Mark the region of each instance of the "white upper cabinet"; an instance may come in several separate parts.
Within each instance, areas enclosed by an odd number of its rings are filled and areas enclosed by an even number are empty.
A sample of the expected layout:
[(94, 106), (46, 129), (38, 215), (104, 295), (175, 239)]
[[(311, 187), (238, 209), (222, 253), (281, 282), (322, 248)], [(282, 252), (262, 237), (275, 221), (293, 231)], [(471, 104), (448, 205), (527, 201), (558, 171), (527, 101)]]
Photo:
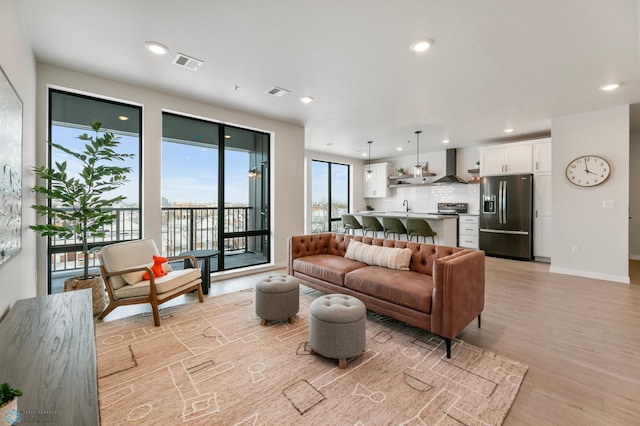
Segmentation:
[(479, 148), (480, 158), (480, 175), (485, 176), (511, 174), (532, 173), (532, 147), (531, 143), (514, 143), (493, 147)]
[(369, 165), (365, 165), (363, 174), (364, 184), (364, 198), (380, 198), (389, 196), (388, 175), (389, 163), (377, 163), (370, 165), (371, 173), (371, 179), (367, 181), (367, 172), (369, 169)]
[(551, 139), (542, 139), (539, 141), (535, 141), (532, 146), (533, 150), (533, 173), (542, 173), (551, 172), (552, 168), (551, 159)]

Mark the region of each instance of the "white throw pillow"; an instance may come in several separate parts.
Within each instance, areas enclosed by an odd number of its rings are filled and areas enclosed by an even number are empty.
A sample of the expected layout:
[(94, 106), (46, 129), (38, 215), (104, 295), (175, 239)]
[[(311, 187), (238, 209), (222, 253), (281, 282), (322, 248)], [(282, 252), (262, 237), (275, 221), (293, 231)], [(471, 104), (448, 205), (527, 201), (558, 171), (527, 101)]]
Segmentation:
[(348, 246), (345, 254), (345, 258), (362, 262), (371, 265), (380, 266), (392, 269), (403, 270), (409, 270), (409, 265), (412, 254), (412, 250), (407, 248), (398, 248), (375, 246), (351, 240)]

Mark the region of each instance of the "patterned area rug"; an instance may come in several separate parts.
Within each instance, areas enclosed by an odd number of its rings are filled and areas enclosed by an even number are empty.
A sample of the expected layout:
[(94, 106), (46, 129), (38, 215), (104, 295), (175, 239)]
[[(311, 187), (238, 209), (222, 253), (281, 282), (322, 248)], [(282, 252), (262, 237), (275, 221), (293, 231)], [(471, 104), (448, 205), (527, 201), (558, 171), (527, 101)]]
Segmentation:
[(201, 304), (194, 302), (161, 310), (161, 327), (154, 327), (151, 315), (139, 315), (96, 325), (99, 397), (102, 425), (142, 424), (237, 425), (427, 425), (493, 425), (502, 423), (514, 400), (527, 369), (526, 365), (501, 357), (455, 339), (451, 359), (446, 359), (444, 342), (432, 334), (377, 314), (368, 313), (365, 352), (360, 356), (349, 360), (346, 369), (338, 369), (337, 361), (310, 354), (308, 328), (309, 305), (319, 293), (301, 286), (300, 309), (295, 323), (271, 322), (263, 328), (254, 311), (254, 290), (249, 290), (208, 298)]

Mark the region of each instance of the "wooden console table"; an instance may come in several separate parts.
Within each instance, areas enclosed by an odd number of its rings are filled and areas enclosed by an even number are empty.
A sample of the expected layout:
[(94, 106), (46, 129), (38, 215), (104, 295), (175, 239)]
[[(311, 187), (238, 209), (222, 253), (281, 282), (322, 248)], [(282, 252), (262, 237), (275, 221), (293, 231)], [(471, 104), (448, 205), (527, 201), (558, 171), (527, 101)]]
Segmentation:
[(0, 383), (8, 382), (15, 388), (22, 390), (23, 396), (18, 399), (18, 408), (25, 423), (47, 423), (63, 425), (100, 425), (98, 401), (95, 338), (92, 311), (91, 289), (47, 296), (18, 300), (0, 323)]

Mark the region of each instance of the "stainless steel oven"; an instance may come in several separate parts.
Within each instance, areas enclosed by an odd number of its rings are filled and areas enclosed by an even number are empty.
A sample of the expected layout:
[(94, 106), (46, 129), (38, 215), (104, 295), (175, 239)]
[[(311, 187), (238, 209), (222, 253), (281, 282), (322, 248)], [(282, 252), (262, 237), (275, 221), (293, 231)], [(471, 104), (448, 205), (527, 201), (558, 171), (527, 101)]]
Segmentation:
[(458, 215), (463, 214), (468, 212), (468, 203), (442, 202), (437, 204), (437, 212), (431, 213), (438, 215), (449, 215), (457, 217), (456, 226), (456, 245), (460, 244), (459, 243), (459, 222)]

